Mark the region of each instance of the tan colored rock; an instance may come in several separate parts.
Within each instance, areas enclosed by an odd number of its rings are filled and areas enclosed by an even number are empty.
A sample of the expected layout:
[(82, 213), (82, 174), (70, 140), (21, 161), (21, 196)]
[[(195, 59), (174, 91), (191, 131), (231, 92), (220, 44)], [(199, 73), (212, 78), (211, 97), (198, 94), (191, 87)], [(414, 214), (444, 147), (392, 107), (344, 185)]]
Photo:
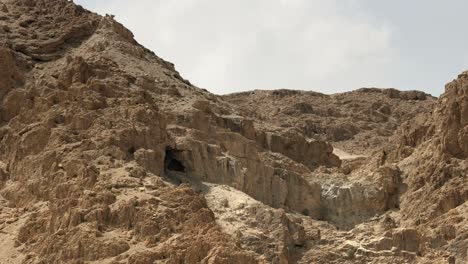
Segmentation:
[(343, 150), (353, 154), (367, 154), (372, 151), (387, 144), (386, 140), (399, 127), (401, 123), (412, 118), (417, 114), (429, 112), (435, 103), (435, 99), (429, 95), (418, 91), (400, 91), (392, 89), (363, 88), (352, 92), (330, 95), (326, 95), (311, 91), (277, 90), (273, 91), (261, 90), (226, 95), (222, 97), (237, 106), (242, 113), (257, 120), (258, 126), (268, 128), (274, 125), (277, 129), (285, 129), (297, 131), (306, 137), (321, 140), (326, 140)]
[(9, 176), (7, 170), (7, 165), (2, 162), (0, 162), (0, 185), (7, 180), (8, 180)]
[(447, 85), (445, 94), (441, 97), (442, 105), (437, 109), (436, 116), (440, 122), (438, 124), (439, 131), (443, 131), (443, 135), (441, 139), (442, 143), (443, 151), (447, 152), (455, 156), (462, 158), (468, 157), (468, 76), (468, 72), (461, 73), (457, 79)]
[(82, 57), (74, 57), (76, 58), (66, 57), (66, 65), (60, 75), (59, 80), (64, 87), (67, 88), (73, 83), (80, 83), (85, 84), (92, 74), (90, 67), (85, 61)]
[(22, 75), (19, 70), (18, 65), (15, 59), (16, 56), (13, 51), (5, 47), (0, 47), (0, 88), (1, 86), (0, 93), (0, 100), (11, 90), (18, 85), (20, 85), (22, 81)]
[(102, 17), (65, 0), (19, 0), (2, 2), (0, 65), (0, 263), (396, 263), (421, 263), (466, 262), (467, 206), (467, 111), (466, 72), (450, 83), (435, 107), (435, 98), (421, 92), (371, 88), (333, 95), (291, 90), (256, 91), (219, 97), (192, 85), (178, 73), (173, 65), (135, 42), (132, 33), (111, 16)]
[(6, 5), (2, 3), (1, 5), (2, 7), (1, 6), (1, 11), (5, 13), (8, 13), (8, 9)]

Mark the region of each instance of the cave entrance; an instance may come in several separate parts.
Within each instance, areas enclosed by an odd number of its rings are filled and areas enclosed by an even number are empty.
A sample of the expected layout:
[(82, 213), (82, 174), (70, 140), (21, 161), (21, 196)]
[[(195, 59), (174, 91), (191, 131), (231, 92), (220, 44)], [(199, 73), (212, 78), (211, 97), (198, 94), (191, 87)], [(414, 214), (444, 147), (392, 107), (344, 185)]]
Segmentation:
[(179, 185), (185, 182), (189, 182), (186, 173), (186, 168), (182, 160), (182, 151), (170, 148), (166, 148), (165, 153), (164, 167), (165, 175), (169, 181), (177, 185)]
[(180, 172), (185, 173), (185, 168), (181, 162), (176, 159), (170, 158), (169, 158), (167, 162), (167, 165), (166, 170)]
[(185, 167), (181, 161), (180, 162), (181, 151), (170, 148), (167, 148), (165, 152), (165, 163), (164, 161), (166, 173), (167, 172), (174, 172), (185, 173), (186, 171)]

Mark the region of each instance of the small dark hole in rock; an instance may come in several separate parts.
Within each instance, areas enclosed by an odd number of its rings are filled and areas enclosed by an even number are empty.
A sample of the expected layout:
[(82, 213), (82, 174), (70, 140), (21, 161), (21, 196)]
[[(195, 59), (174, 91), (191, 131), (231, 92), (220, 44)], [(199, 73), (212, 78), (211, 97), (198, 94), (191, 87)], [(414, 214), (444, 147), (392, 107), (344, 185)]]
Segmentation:
[(173, 159), (168, 163), (167, 168), (168, 170), (172, 171), (185, 172), (185, 168), (182, 164), (182, 163), (177, 160)]
[(131, 147), (128, 149), (128, 153), (131, 155), (135, 155), (134, 154), (136, 150), (135, 147)]
[(166, 149), (165, 162), (165, 166), (166, 170), (171, 171), (184, 172), (185, 174), (185, 167), (182, 163), (182, 162), (177, 159), (177, 150), (170, 149)]
[(55, 124), (63, 124), (65, 121), (65, 117), (62, 115), (57, 116), (54, 120)]

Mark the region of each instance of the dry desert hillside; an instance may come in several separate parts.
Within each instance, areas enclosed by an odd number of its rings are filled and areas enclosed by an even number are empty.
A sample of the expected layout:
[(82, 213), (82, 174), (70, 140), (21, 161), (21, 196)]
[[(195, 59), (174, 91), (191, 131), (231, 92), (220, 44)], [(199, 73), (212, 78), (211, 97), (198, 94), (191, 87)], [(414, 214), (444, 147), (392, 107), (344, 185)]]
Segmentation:
[(0, 263), (105, 263), (109, 264), (182, 263), (230, 264), (263, 263), (441, 263), (460, 264), (468, 262), (468, 71), (446, 85), (444, 94), (437, 99), (423, 92), (368, 88), (333, 95), (291, 90), (255, 91), (219, 96), (194, 86), (180, 75), (171, 64), (136, 42), (132, 33), (111, 16), (99, 16), (67, 0), (0, 0)]

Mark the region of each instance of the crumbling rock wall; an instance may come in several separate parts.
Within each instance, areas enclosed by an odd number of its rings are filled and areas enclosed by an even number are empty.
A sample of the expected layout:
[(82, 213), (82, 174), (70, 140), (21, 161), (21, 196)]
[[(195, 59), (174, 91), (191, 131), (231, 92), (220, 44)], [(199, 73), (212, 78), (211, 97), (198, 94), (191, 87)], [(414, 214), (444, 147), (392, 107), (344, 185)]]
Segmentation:
[[(330, 96), (317, 93), (285, 90), (251, 92), (239, 95), (217, 96), (193, 86), (181, 77), (172, 64), (163, 60), (137, 43), (130, 32), (111, 16), (101, 17), (65, 0), (21, 1), (0, 2), (0, 262), (18, 263), (311, 263), (403, 263), (428, 258), (435, 261), (466, 259), (466, 234), (467, 109), (466, 72), (450, 84), (432, 114), (433, 98), (421, 92), (402, 92), (392, 89), (368, 89)], [(332, 144), (325, 139), (351, 153), (346, 158), (334, 155)], [(380, 149), (395, 130), (391, 146)], [(371, 157), (350, 155), (374, 152)], [(399, 129), (397, 123), (411, 120)], [(234, 227), (240, 227), (245, 233), (236, 232)], [(219, 190), (228, 190), (222, 196)]]
[(449, 244), (454, 255), (452, 259), (466, 259), (466, 247), (461, 245), (459, 241), (463, 240), (466, 245), (466, 239), (462, 238), (467, 231), (463, 226), (451, 227), (455, 235), (442, 236), (438, 234), (430, 234), (430, 230), (444, 229), (448, 223), (439, 219), (446, 219), (449, 214), (459, 214), (465, 205), (468, 198), (468, 189), (466, 182), (468, 167), (466, 152), (466, 132), (468, 125), (466, 121), (468, 101), (466, 81), (467, 77), (466, 73), (461, 73), (457, 79), (446, 85), (446, 90), (432, 113), (423, 115), (401, 127), (394, 138), (395, 142), (384, 150), (384, 155), (379, 158), (382, 163), (388, 163), (398, 164), (402, 172), (402, 180), (408, 189), (400, 196), (400, 209), (404, 225), (415, 227), (422, 240), (430, 243), (432, 248), (441, 250), (445, 245)]
[(257, 121), (258, 126), (271, 130), (273, 125), (275, 130), (288, 130), (306, 137), (331, 142), (334, 146), (349, 152), (364, 155), (384, 146), (388, 143), (386, 139), (392, 135), (402, 123), (411, 119), (418, 114), (427, 113), (431, 111), (435, 102), (435, 98), (422, 92), (414, 91), (400, 91), (393, 89), (362, 88), (355, 91), (338, 94), (328, 95), (310, 91), (281, 90), (267, 91), (258, 90), (247, 92), (230, 94), (223, 97), (246, 116), (253, 118)]
[[(258, 263), (256, 254), (239, 249), (219, 228), (203, 197), (186, 187), (173, 187), (161, 181), (159, 176), (164, 174), (164, 153), (168, 141), (165, 116), (159, 109), (151, 94), (142, 88), (133, 85), (133, 75), (141, 73), (128, 73), (115, 63), (120, 50), (135, 44), (130, 32), (109, 18), (101, 18), (67, 1), (18, 1), (6, 3), (6, 19), (1, 20), (12, 30), (4, 35), (7, 43), (13, 49), (4, 48), (0, 50), (2, 112), (0, 155), (1, 166), (0, 181), (0, 198), (6, 200), (11, 208), (2, 208), (3, 212), (16, 211), (15, 215), (5, 228), (12, 228), (11, 233), (15, 238), (17, 251), (16, 260), (6, 259), (0, 260), (30, 263), (76, 263), (116, 258), (114, 261), (126, 260), (130, 263), (147, 263), (157, 261), (173, 263), (222, 263), (229, 259), (238, 263)], [(154, 56), (150, 63), (158, 75), (169, 68)], [(101, 43), (102, 36), (107, 36), (110, 45), (99, 53), (88, 52)], [(32, 66), (29, 73), (19, 65), (22, 59)], [(126, 53), (133, 56), (134, 51), (146, 51), (137, 46)], [(167, 79), (179, 82), (171, 76)]]
[(441, 98), (441, 105), (436, 111), (436, 118), (442, 121), (438, 124), (438, 128), (442, 135), (442, 151), (446, 152), (458, 158), (463, 159), (468, 157), (468, 72), (463, 72), (456, 80), (446, 85), (446, 91)]
[(184, 166), (189, 177), (209, 182), (230, 185), (250, 195), (256, 199), (274, 207), (287, 209), (306, 213), (313, 217), (319, 218), (320, 185), (307, 183), (296, 171), (277, 167), (265, 160), (262, 156), (261, 149), (253, 142), (235, 133), (227, 132), (215, 134), (220, 145), (206, 143), (187, 136), (176, 140), (175, 149), (179, 152), (178, 159)]

